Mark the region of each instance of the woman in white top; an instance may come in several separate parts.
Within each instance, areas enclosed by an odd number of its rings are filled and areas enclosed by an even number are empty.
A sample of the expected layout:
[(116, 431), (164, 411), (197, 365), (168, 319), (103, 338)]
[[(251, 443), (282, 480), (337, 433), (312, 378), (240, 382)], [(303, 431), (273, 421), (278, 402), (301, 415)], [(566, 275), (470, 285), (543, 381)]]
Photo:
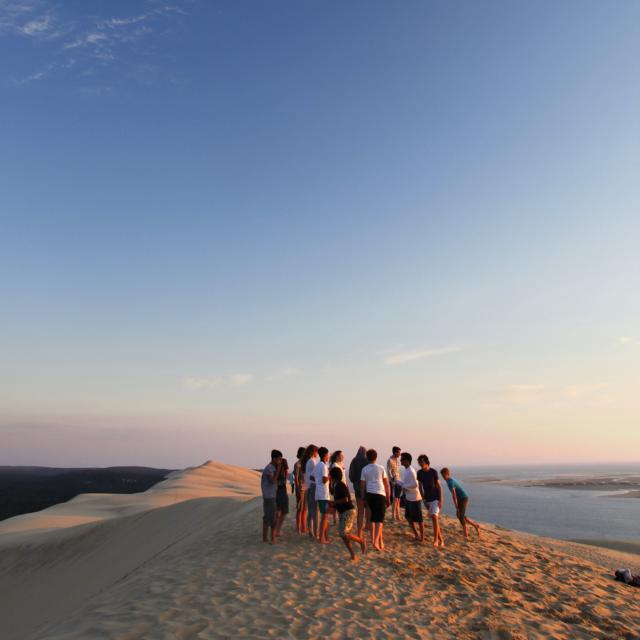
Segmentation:
[(370, 449), (366, 454), (369, 464), (362, 469), (360, 481), (362, 494), (364, 495), (371, 514), (371, 525), (372, 546), (379, 551), (384, 550), (383, 531), (383, 525), (386, 509), (390, 504), (390, 486), (386, 470), (383, 466), (376, 464), (377, 454), (376, 450)]

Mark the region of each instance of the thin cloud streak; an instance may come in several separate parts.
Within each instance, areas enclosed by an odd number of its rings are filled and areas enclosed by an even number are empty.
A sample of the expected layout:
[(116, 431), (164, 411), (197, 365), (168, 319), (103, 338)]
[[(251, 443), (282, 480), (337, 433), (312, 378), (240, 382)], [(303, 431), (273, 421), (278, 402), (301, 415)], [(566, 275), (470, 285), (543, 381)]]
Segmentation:
[(429, 349), (425, 348), (413, 350), (397, 352), (386, 357), (384, 362), (388, 365), (395, 366), (405, 364), (419, 360), (427, 359), (433, 357), (462, 351), (464, 347), (458, 346), (447, 346), (449, 347), (433, 348)]

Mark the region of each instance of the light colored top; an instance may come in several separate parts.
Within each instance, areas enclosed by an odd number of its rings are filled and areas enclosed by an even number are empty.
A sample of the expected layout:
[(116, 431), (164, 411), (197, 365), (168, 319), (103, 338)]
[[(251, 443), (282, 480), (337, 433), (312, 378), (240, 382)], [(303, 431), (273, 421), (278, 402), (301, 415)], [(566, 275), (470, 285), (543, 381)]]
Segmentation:
[(312, 474), (314, 469), (318, 461), (318, 457), (313, 457), (308, 460), (305, 467), (305, 485), (306, 489), (310, 489)]
[(417, 502), (421, 501), (418, 485), (416, 471), (411, 466), (406, 468), (402, 467), (400, 483), (405, 493), (406, 500), (410, 502)]
[(385, 468), (378, 464), (369, 464), (363, 468), (361, 475), (361, 481), (365, 481), (366, 485), (366, 492), (386, 496), (386, 493), (383, 480), (388, 477)]
[(276, 470), (275, 466), (270, 462), (264, 469), (261, 476), (261, 486), (262, 496), (266, 499), (276, 499), (277, 485), (273, 480)]
[(387, 460), (387, 472), (391, 481), (400, 482), (401, 476), (399, 465), (399, 458), (394, 458), (396, 457), (392, 456)]
[(323, 482), (323, 478), (329, 478), (329, 467), (325, 462), (319, 461), (315, 466), (313, 473), (315, 481), (315, 496), (316, 500), (330, 500), (329, 483), (327, 482)]

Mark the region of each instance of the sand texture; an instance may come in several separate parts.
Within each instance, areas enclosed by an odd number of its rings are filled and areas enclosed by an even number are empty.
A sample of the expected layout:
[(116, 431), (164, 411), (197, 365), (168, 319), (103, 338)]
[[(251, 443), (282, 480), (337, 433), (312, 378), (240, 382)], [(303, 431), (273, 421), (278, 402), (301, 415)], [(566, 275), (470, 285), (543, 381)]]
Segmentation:
[(612, 581), (611, 570), (623, 564), (640, 570), (640, 556), (515, 533), (488, 526), (481, 539), (464, 540), (456, 521), (444, 520), (447, 548), (440, 550), (412, 543), (405, 524), (390, 524), (386, 530), (386, 553), (369, 552), (354, 565), (330, 526), (331, 544), (323, 546), (295, 534), (290, 513), (284, 538), (275, 548), (260, 542), (261, 508), (258, 473), (213, 463), (178, 473), (138, 496), (83, 496), (39, 513), (0, 523), (0, 594), (3, 640), (53, 639), (330, 638), (640, 638), (640, 590)]

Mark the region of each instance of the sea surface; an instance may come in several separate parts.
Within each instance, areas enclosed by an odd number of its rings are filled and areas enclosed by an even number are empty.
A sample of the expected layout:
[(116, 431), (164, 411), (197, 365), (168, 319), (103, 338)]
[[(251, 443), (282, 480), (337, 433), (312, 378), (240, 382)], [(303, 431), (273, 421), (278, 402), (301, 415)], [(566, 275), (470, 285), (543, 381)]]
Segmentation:
[[(470, 496), (468, 515), (472, 518), (525, 532), (568, 540), (611, 540), (640, 541), (640, 498), (615, 498), (615, 493), (598, 489), (591, 490), (567, 488), (511, 486), (507, 482), (588, 475), (616, 477), (631, 474), (640, 475), (640, 463), (623, 465), (585, 465), (464, 467), (452, 469), (453, 475), (463, 483)], [(455, 516), (450, 493), (444, 484), (444, 514)], [(477, 482), (478, 478), (496, 478), (506, 482), (497, 483)]]

